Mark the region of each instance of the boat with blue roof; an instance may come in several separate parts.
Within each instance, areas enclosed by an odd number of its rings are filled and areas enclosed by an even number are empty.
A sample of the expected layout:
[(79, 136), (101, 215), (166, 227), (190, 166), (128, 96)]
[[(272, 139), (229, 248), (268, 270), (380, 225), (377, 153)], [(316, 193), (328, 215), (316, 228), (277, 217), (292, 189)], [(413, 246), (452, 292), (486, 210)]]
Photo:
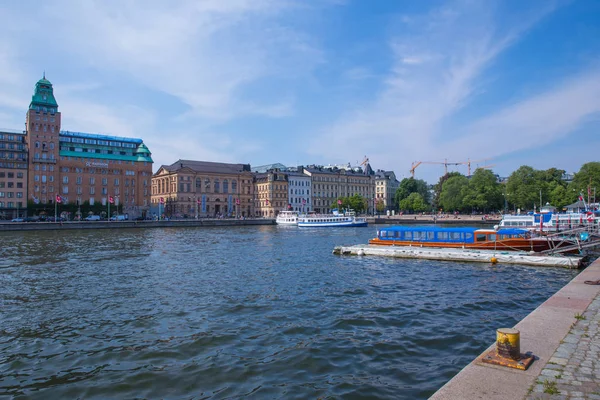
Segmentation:
[(530, 230), (513, 228), (496, 230), (471, 227), (408, 226), (392, 226), (378, 229), (377, 236), (369, 241), (369, 245), (396, 246), (413, 246), (433, 248), (454, 248), (488, 250), (544, 252), (560, 249), (569, 249), (568, 253), (579, 253), (576, 242), (572, 239), (555, 236), (535, 236)]

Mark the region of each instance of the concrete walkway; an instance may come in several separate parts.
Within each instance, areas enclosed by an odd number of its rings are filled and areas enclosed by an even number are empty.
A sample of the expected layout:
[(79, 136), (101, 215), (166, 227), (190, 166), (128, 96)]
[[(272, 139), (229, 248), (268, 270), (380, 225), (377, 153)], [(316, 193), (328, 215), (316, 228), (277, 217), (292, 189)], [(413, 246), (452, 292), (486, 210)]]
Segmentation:
[(600, 296), (598, 296), (587, 309), (577, 320), (573, 327), (563, 340), (554, 354), (542, 370), (531, 393), (526, 400), (549, 399), (600, 399)]
[[(600, 280), (600, 259), (598, 259), (560, 290), (515, 326), (521, 333), (521, 353), (530, 352), (537, 358), (526, 371), (485, 364), (481, 360), (483, 355), (495, 348), (495, 343), (433, 395), (431, 399), (459, 399), (463, 400), (478, 399), (492, 400), (523, 399), (600, 399), (600, 285), (589, 285), (584, 282)], [(493, 330), (501, 327), (489, 327)]]

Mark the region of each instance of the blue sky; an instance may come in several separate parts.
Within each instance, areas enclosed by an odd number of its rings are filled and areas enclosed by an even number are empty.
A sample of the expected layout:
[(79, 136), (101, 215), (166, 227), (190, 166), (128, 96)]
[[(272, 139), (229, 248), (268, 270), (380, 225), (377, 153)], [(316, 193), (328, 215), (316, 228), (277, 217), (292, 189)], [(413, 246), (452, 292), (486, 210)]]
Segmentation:
[[(575, 173), (584, 162), (600, 160), (600, 1), (490, 1), (278, 0), (132, 1), (28, 1), (0, 3), (0, 128), (21, 129), (34, 85), (43, 73), (53, 83), (65, 130), (143, 138), (153, 154), (155, 170), (180, 158), (223, 162), (305, 164), (359, 164), (366, 155), (374, 169), (394, 170), (399, 178), (407, 177), (413, 161), (460, 162), (472, 160), (474, 166), (493, 165), (493, 171), (504, 177), (524, 163), (539, 169), (557, 167)], [(415, 176), (434, 183), (443, 172), (442, 164), (422, 164)], [(466, 174), (465, 165), (449, 167)]]

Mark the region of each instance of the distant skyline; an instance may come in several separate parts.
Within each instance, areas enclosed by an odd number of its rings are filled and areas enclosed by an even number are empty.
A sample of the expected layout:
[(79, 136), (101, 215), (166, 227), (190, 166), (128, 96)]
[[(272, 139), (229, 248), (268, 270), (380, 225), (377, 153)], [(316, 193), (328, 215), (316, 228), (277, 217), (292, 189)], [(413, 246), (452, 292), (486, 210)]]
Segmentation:
[[(586, 162), (599, 161), (600, 135), (600, 2), (592, 0), (458, 1), (275, 0), (135, 1), (50, 1), (41, 3), (28, 0), (0, 3), (0, 128), (22, 129), (35, 83), (44, 74), (52, 83), (62, 116), (62, 130), (142, 138), (153, 154), (154, 170), (182, 159), (262, 165), (280, 162), (289, 166), (313, 164), (359, 164), (366, 155), (374, 169), (394, 170), (399, 180), (408, 176), (413, 161), (458, 162), (473, 160), (472, 168), (491, 164), (494, 172), (505, 177), (523, 164), (539, 169), (555, 167), (574, 173)], [(414, 176), (434, 184), (444, 171), (443, 165), (421, 164)], [(468, 172), (464, 166), (449, 166), (449, 171)]]

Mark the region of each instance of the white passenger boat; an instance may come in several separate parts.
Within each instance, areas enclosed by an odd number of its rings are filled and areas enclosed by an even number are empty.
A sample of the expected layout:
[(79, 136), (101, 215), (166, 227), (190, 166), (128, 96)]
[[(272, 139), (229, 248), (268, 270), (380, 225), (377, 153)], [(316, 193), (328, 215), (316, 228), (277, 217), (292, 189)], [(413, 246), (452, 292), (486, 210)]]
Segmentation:
[(340, 214), (337, 209), (333, 209), (331, 214), (324, 215), (322, 214), (313, 214), (299, 217), (298, 222), (298, 227), (363, 227), (368, 225), (366, 219), (367, 218), (357, 217), (354, 211), (350, 210)]
[(588, 211), (580, 213), (554, 213), (550, 212), (546, 213), (535, 213), (515, 215), (504, 215), (499, 225), (499, 229), (506, 228), (517, 228), (540, 231), (551, 232), (570, 230), (581, 227), (599, 226), (600, 218), (595, 212)]
[(276, 218), (276, 223), (279, 225), (294, 226), (298, 225), (298, 213), (299, 212), (295, 211), (284, 210), (279, 213)]

